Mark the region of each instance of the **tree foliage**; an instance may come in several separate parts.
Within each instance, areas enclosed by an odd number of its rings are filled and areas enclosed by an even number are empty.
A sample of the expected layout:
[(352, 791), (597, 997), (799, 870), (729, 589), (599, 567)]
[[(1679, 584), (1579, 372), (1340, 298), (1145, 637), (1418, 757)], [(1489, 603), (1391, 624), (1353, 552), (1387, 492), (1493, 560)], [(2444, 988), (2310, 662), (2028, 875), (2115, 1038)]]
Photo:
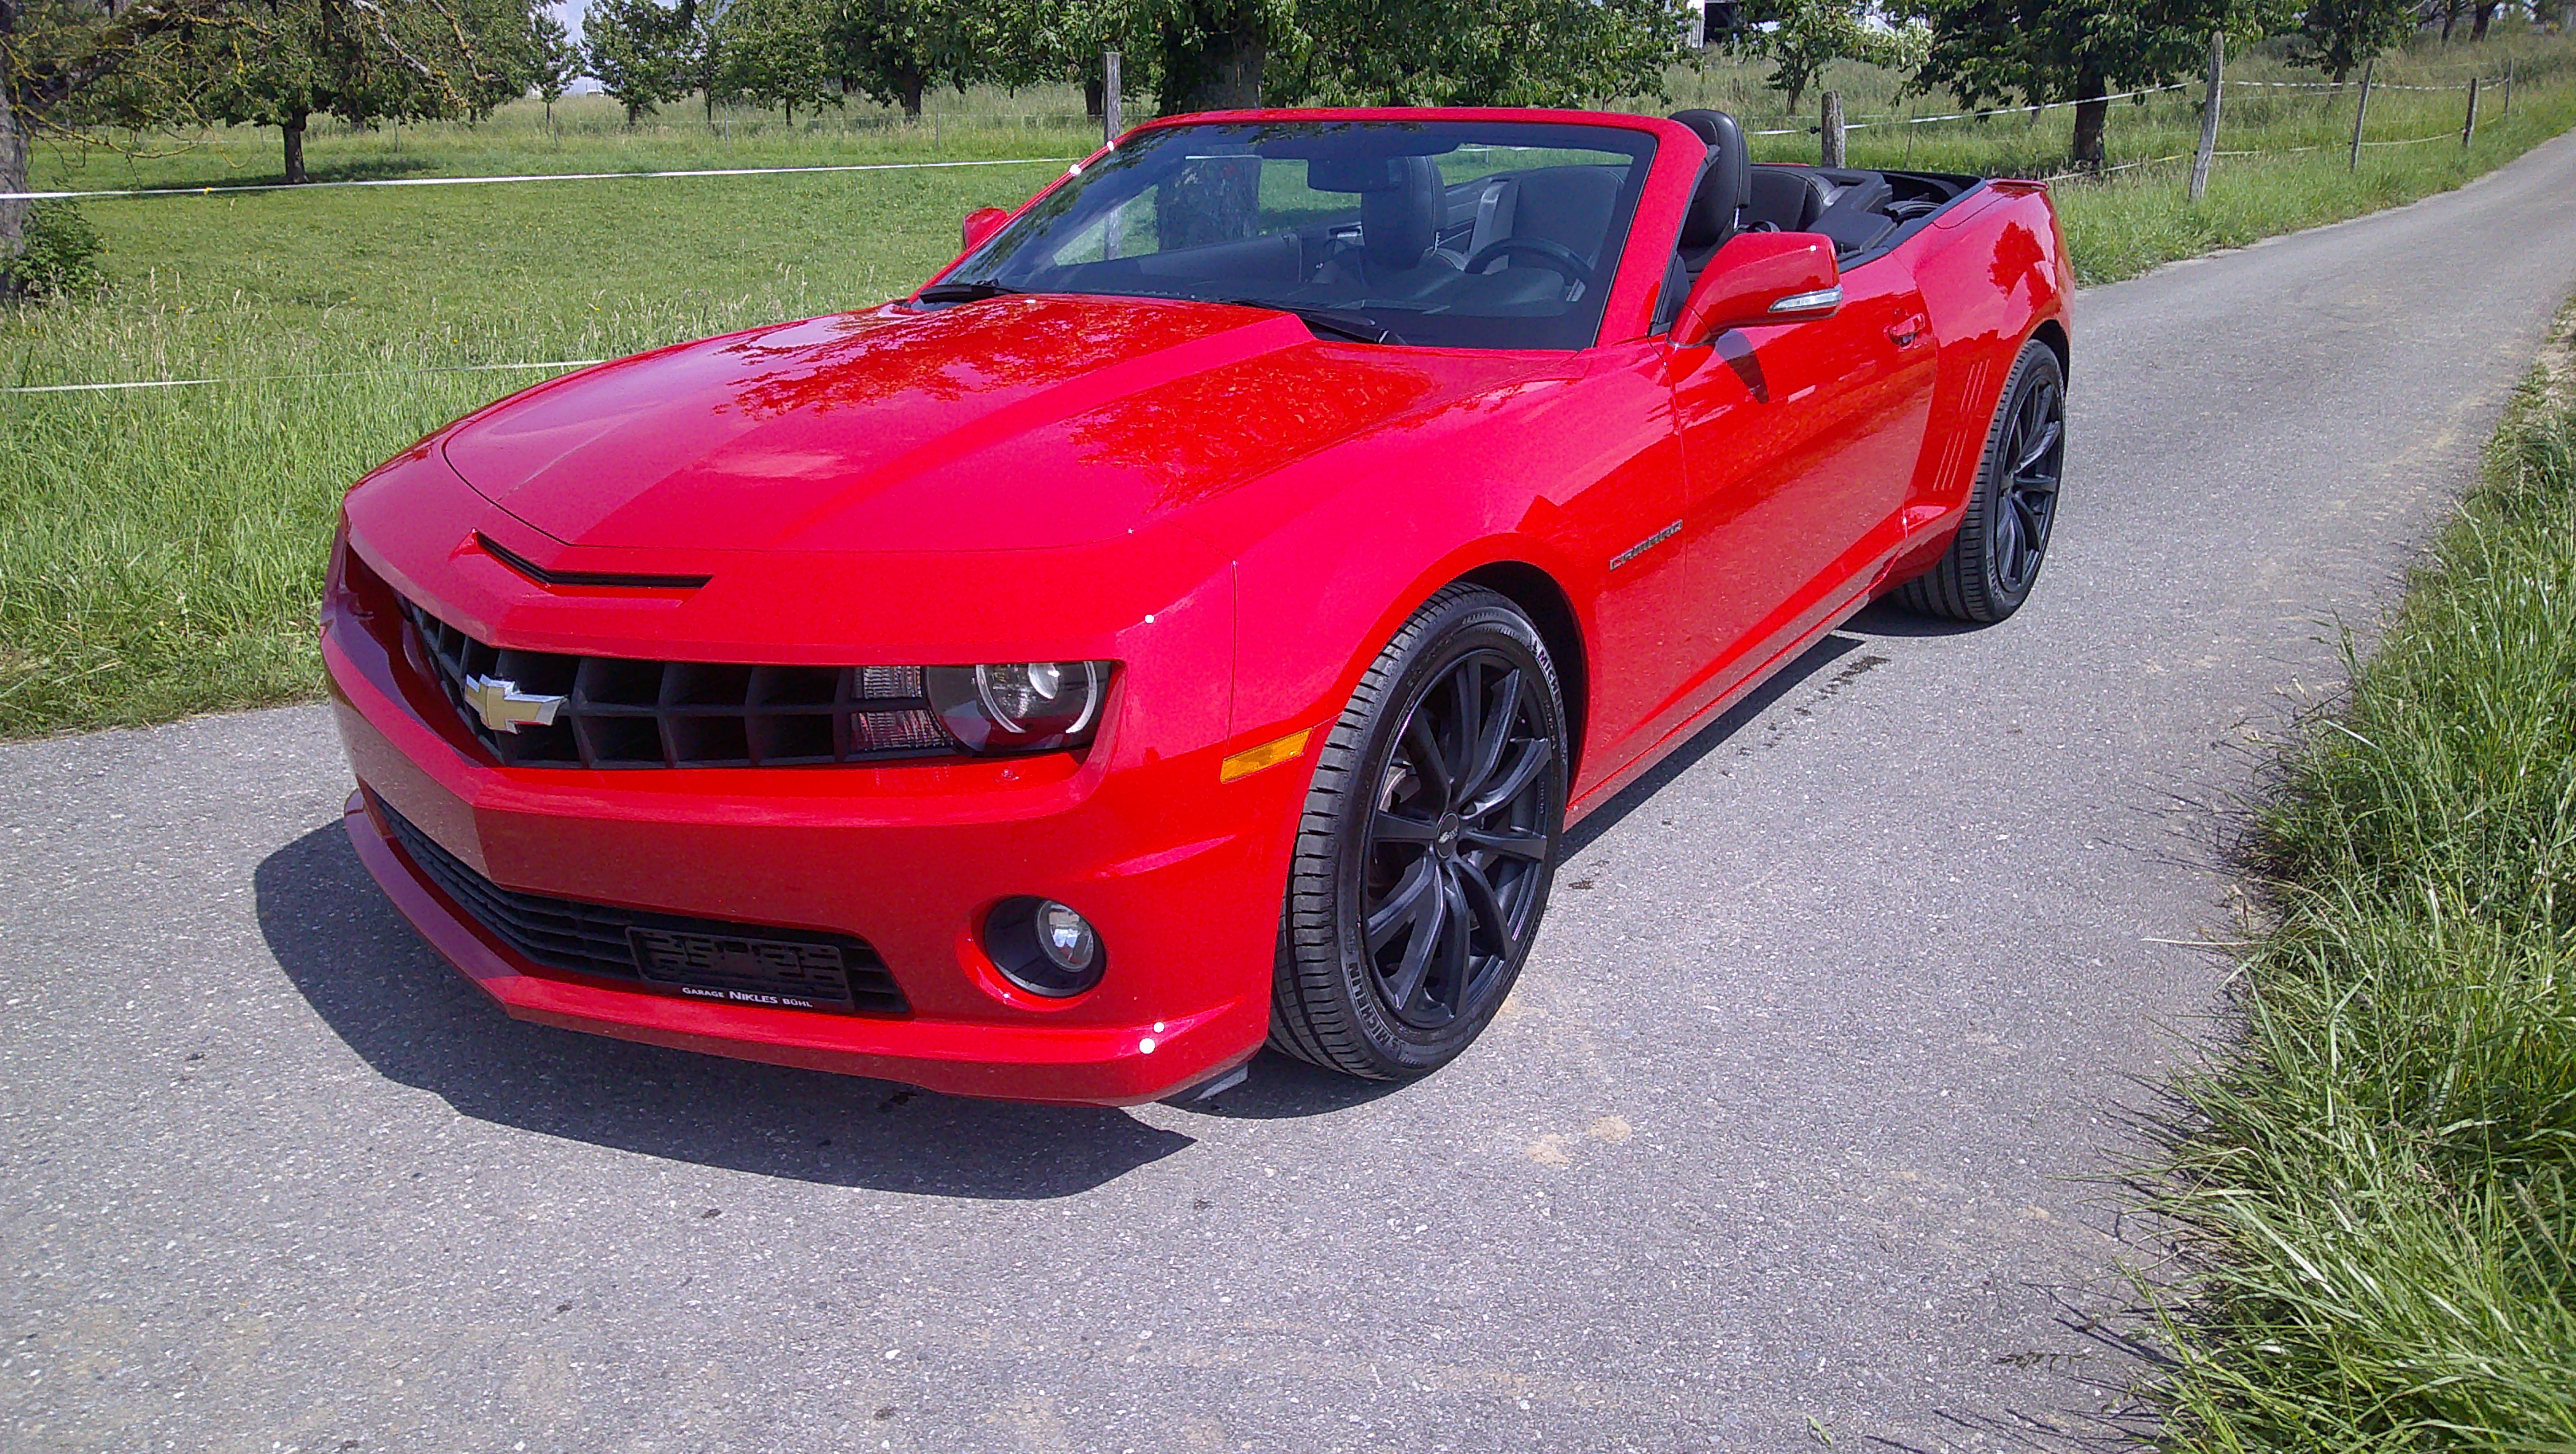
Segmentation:
[(1906, 0), (1907, 12), (1929, 24), (1927, 53), (1913, 83), (1919, 91), (1946, 88), (1971, 103), (1988, 100), (2022, 104), (2078, 102), (2070, 156), (2076, 166), (2101, 167), (2108, 93), (2170, 83), (2205, 67), (2211, 32), (2258, 36), (2276, 31), (2285, 20), (2277, 0)]
[(312, 115), (332, 115), (358, 127), (386, 120), (479, 117), (526, 90), (531, 31), (527, 0), (228, 0), (226, 10), (243, 24), (179, 27), (155, 39), (151, 54), (130, 69), (110, 108), (125, 120), (148, 125), (184, 118), (279, 127), (284, 135), (285, 179), (303, 183), (302, 136)]
[(731, 0), (712, 25), (713, 50), (719, 58), (715, 91), (759, 106), (783, 109), (792, 123), (799, 108), (811, 113), (842, 103), (842, 85), (827, 41), (834, 8), (827, 0)]
[(848, 89), (900, 107), (906, 116), (919, 117), (927, 90), (945, 85), (961, 93), (988, 72), (996, 45), (991, 11), (946, 0), (834, 0), (826, 34), (830, 58), (838, 78)]
[(545, 106), (547, 122), (551, 126), (551, 109), (583, 74), (581, 53), (570, 39), (568, 29), (550, 13), (533, 11), (529, 35), (529, 52), (525, 68), (531, 88)]
[(1871, 24), (1864, 18), (1869, 7), (1861, 0), (1768, 0), (1747, 8), (1746, 20), (1768, 28), (1758, 33), (1754, 46), (1775, 63), (1767, 84), (1786, 94), (1788, 110), (1797, 111), (1807, 90), (1820, 81), (1827, 67), (1835, 61), (1853, 60), (1905, 71), (1920, 66), (1928, 50), (1928, 33), (1919, 23), (1898, 27)]
[(2311, 0), (2291, 38), (2287, 57), (2292, 64), (2314, 67), (2327, 72), (2337, 82), (2345, 81), (2362, 63), (2409, 38), (2416, 26), (2416, 0)]
[(656, 0), (593, 0), (584, 13), (583, 55), (588, 73), (600, 81), (602, 90), (625, 108), (630, 128), (662, 104), (679, 100), (697, 86), (701, 48), (697, 38), (695, 0), (665, 5)]
[(1664, 70), (1677, 53), (1684, 11), (1669, 0), (1303, 0), (1284, 45), (1285, 59), (1263, 99), (1337, 104), (1570, 106), (1624, 96), (1662, 94)]

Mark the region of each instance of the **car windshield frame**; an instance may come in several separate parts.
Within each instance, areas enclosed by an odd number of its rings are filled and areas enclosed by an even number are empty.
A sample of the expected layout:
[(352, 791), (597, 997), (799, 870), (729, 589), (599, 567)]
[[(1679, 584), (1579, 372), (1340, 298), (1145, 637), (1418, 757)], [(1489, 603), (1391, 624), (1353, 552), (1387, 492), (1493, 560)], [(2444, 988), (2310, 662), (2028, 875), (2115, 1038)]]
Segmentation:
[(1227, 303), (1289, 312), (1322, 338), (1395, 346), (1571, 352), (1597, 343), (1662, 140), (1654, 130), (1586, 119), (1305, 115), (1290, 117), (1218, 117), (1147, 126), (1071, 173), (916, 295), (912, 306), (938, 308), (1014, 293)]

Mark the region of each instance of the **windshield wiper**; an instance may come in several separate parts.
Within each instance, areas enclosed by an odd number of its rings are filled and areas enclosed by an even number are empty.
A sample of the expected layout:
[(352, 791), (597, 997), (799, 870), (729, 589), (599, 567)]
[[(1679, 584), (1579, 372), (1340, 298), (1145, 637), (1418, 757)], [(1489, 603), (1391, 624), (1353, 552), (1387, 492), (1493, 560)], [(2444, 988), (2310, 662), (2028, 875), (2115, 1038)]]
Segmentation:
[(1402, 344), (1402, 338), (1384, 324), (1368, 314), (1352, 310), (1307, 306), (1254, 297), (1234, 297), (1205, 300), (1283, 312), (1296, 316), (1313, 330), (1363, 342), (1378, 344)]
[(963, 282), (942, 282), (925, 287), (916, 294), (914, 301), (926, 303), (960, 303), (1018, 294), (1021, 290), (990, 280), (978, 280)]

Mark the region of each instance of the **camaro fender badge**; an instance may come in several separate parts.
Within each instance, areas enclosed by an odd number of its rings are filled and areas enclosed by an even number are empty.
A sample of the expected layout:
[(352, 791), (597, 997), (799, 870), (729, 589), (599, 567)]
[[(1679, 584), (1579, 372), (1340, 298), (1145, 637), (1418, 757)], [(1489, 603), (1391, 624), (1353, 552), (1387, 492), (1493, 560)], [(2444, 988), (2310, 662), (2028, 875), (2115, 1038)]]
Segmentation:
[(1609, 569), (1616, 570), (1652, 548), (1679, 533), (1683, 527), (1684, 521), (1677, 520), (1612, 558), (1608, 564)]
[(471, 674), (464, 681), (464, 698), (486, 727), (496, 732), (517, 733), (523, 725), (551, 726), (567, 700), (567, 696), (523, 693), (514, 681)]

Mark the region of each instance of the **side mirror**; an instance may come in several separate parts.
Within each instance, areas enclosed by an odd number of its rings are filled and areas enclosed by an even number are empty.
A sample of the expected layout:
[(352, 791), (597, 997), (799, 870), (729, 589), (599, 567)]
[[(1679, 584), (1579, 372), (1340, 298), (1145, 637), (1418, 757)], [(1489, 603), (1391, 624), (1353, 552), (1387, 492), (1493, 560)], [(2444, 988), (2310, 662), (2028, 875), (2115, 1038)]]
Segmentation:
[(1009, 220), (1011, 214), (1007, 210), (990, 206), (976, 209), (966, 214), (961, 225), (962, 251), (972, 251), (989, 238)]
[(1703, 345), (1730, 328), (1818, 320), (1834, 315), (1842, 299), (1833, 241), (1819, 233), (1739, 233), (1723, 244), (1709, 260), (1683, 306), (1670, 337), (1676, 346)]

